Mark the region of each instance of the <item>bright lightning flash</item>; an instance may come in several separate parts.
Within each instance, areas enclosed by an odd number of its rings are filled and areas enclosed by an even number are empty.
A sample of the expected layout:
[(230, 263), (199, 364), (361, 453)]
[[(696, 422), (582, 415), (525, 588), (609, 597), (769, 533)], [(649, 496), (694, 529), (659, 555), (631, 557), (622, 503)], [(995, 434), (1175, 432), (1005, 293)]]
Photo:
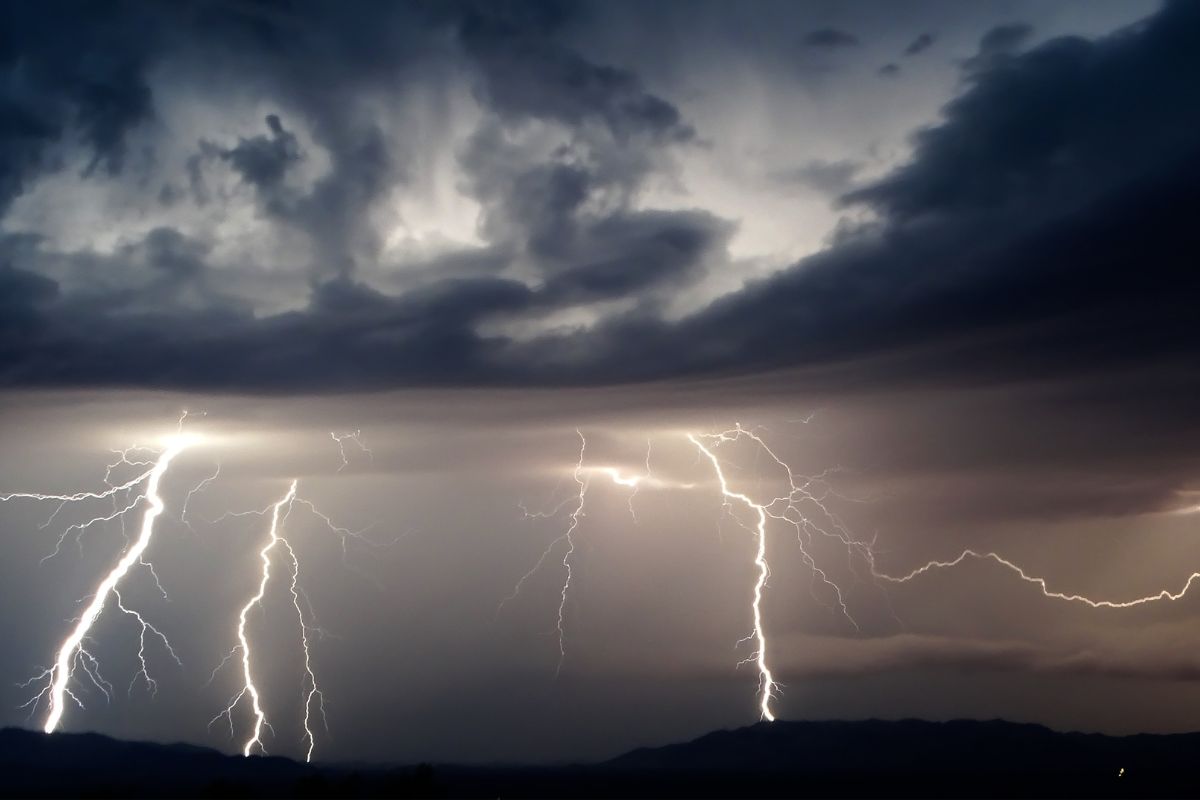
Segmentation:
[[(768, 526), (772, 520), (783, 521), (795, 529), (802, 558), (815, 577), (831, 591), (842, 614), (857, 628), (845, 602), (843, 591), (818, 564), (810, 551), (814, 534), (834, 539), (845, 546), (852, 565), (854, 554), (860, 555), (871, 565), (874, 561), (868, 544), (854, 539), (824, 501), (833, 493), (824, 474), (806, 478), (797, 474), (755, 433), (740, 426), (715, 434), (686, 434), (687, 438), (713, 466), (726, 511), (735, 503), (743, 505), (755, 515), (756, 523), (746, 527), (755, 537), (757, 547), (754, 562), (758, 573), (752, 590), (751, 612), (753, 625), (751, 634), (741, 641), (754, 640), (756, 647), (752, 655), (741, 663), (755, 662), (759, 673), (759, 709), (762, 719), (775, 720), (771, 705), (780, 688), (767, 662), (768, 643), (763, 620), (762, 602), (770, 575), (767, 548)], [(615, 485), (631, 489), (629, 504), (631, 516), (637, 522), (633, 501), (641, 487), (694, 489), (694, 483), (673, 483), (655, 478), (650, 467), (650, 441), (647, 442), (646, 466), (643, 474), (629, 474), (613, 466), (585, 466), (586, 438), (578, 431), (580, 452), (572, 472), (578, 491), (547, 512), (525, 512), (526, 517), (552, 518), (571, 507), (566, 531), (550, 542), (532, 568), (524, 574), (500, 607), (518, 595), (526, 581), (541, 568), (560, 544), (567, 545), (562, 561), (565, 572), (560, 591), (557, 620), (559, 651), (558, 672), (565, 661), (565, 614), (572, 576), (572, 557), (575, 553), (575, 536), (585, 509), (590, 478), (595, 475), (605, 476)], [(787, 493), (760, 503), (731, 487), (716, 451), (720, 445), (744, 440), (751, 441), (787, 475)]]
[[(135, 620), (139, 627), (137, 658), (140, 666), (130, 683), (130, 691), (140, 678), (152, 694), (158, 690), (147, 660), (148, 639), (156, 638), (176, 664), (181, 662), (165, 634), (125, 601), (120, 591), (121, 583), (135, 566), (146, 567), (163, 597), (167, 596), (146, 553), (155, 532), (155, 522), (165, 509), (159, 486), (174, 459), (201, 439), (182, 430), (190, 413), (183, 411), (174, 434), (163, 439), (161, 451), (136, 445), (116, 452), (117, 458), (106, 466), (103, 490), (58, 494), (28, 492), (0, 494), (0, 501), (33, 500), (56, 503), (52, 513), (39, 527), (47, 528), (68, 505), (110, 499), (114, 510), (66, 526), (49, 558), (58, 554), (72, 531), (82, 547), (82, 532), (99, 523), (120, 521), (124, 533), (125, 515), (147, 502), (138, 536), (132, 540), (126, 532), (127, 547), (118, 561), (98, 584), (67, 637), (60, 643), (53, 665), (21, 685), (45, 684), (25, 705), (35, 714), (43, 699), (49, 698), (49, 712), (42, 727), (48, 733), (59, 728), (68, 699), (83, 708), (83, 704), (71, 681), (80, 674), (108, 699), (113, 687), (101, 674), (99, 660), (87, 649), (95, 623), (108, 604)], [(229, 517), (271, 514), (267, 540), (257, 554), (262, 567), (256, 591), (241, 607), (236, 626), (237, 643), (209, 678), (240, 652), (243, 687), (214, 721), (227, 716), (233, 734), (233, 713), (243, 698), (248, 698), (254, 722), (241, 751), (248, 756), (256, 749), (264, 753), (263, 728), (270, 728), (259, 687), (254, 678), (248, 616), (253, 609), (261, 608), (270, 582), (273, 559), (282, 553), (290, 575), (288, 590), (298, 623), (299, 639), (303, 655), (303, 740), (306, 744), (306, 760), (311, 760), (315, 746), (314, 715), (319, 715), (326, 729), (325, 702), (312, 666), (311, 636), (326, 633), (311, 622), (312, 611), (300, 586), (300, 565), (297, 553), (281, 531), (295, 505), (303, 505), (338, 537), (346, 560), (350, 539), (374, 548), (389, 546), (367, 538), (364, 531), (354, 531), (337, 525), (313, 503), (297, 495), (297, 482), (293, 480), (283, 498), (258, 511), (226, 513), (213, 523)], [(178, 517), (188, 529), (195, 530), (187, 514), (190, 501), (221, 476), (219, 462), (211, 473), (186, 493)], [(356, 431), (348, 434), (330, 434), (340, 447), (343, 468), (349, 464), (343, 442), (349, 439), (370, 457), (371, 453)], [(139, 471), (128, 479), (113, 479), (116, 471), (131, 466)]]
[(573, 476), (578, 488), (577, 493), (548, 513), (535, 513), (525, 512), (526, 517), (550, 517), (572, 502), (574, 507), (569, 516), (569, 523), (565, 532), (550, 542), (532, 568), (519, 579), (510, 595), (501, 602), (500, 608), (517, 596), (524, 584), (545, 562), (560, 543), (566, 542), (567, 547), (562, 560), (565, 573), (561, 588), (556, 627), (558, 639), (559, 653), (555, 676), (559, 675), (566, 657), (565, 636), (565, 615), (572, 575), (572, 566), (571, 557), (575, 551), (575, 542), (573, 537), (583, 514), (588, 484), (584, 471), (583, 463), (586, 451), (586, 437), (577, 429), (580, 445), (579, 456), (573, 471)]
[[(36, 708), (43, 697), (49, 696), (49, 711), (43, 725), (44, 732), (50, 733), (57, 729), (64, 714), (67, 697), (82, 707), (78, 696), (70, 689), (75, 667), (80, 666), (91, 682), (107, 695), (110, 687), (100, 676), (96, 659), (86, 648), (85, 643), (94, 625), (111, 597), (122, 612), (135, 618), (141, 626), (139, 657), (141, 664), (140, 674), (152, 691), (156, 685), (148, 674), (145, 656), (146, 636), (148, 631), (161, 639), (171, 656), (178, 660), (165, 636), (138, 613), (123, 604), (119, 590), (120, 583), (135, 565), (144, 565), (153, 571), (144, 555), (153, 538), (155, 522), (165, 507), (159, 492), (160, 482), (173, 460), (197, 441), (197, 437), (180, 432), (166, 441), (166, 445), (148, 470), (121, 484), (109, 484), (109, 489), (101, 492), (82, 492), (70, 495), (12, 494), (0, 496), (0, 500), (9, 500), (17, 497), (60, 501), (51, 519), (66, 505), (83, 500), (113, 497), (145, 482), (145, 490), (123, 509), (70, 527), (81, 530), (99, 521), (112, 520), (131, 510), (144, 499), (149, 505), (143, 515), (140, 531), (119, 560), (97, 585), (88, 604), (59, 648), (53, 665), (27, 683), (48, 678), (48, 684), (27, 704)], [(128, 455), (135, 447), (121, 452), (121, 460), (109, 467), (109, 474), (119, 463), (141, 465), (149, 462), (129, 461)], [(180, 419), (180, 430), (186, 415)]]
[[(763, 625), (762, 600), (770, 575), (766, 539), (769, 520), (783, 521), (795, 529), (802, 559), (813, 575), (833, 592), (839, 611), (857, 629), (857, 624), (848, 609), (843, 591), (817, 563), (810, 551), (814, 534), (833, 539), (845, 545), (852, 569), (854, 554), (859, 554), (870, 564), (874, 563), (869, 545), (853, 538), (825, 501), (833, 492), (826, 483), (825, 474), (809, 477), (800, 476), (772, 450), (762, 437), (736, 424), (733, 429), (713, 434), (687, 434), (688, 439), (712, 465), (727, 511), (734, 500), (753, 512), (756, 523), (747, 529), (754, 535), (757, 547), (754, 563), (759, 571), (753, 587), (751, 607), (754, 628), (745, 640), (754, 639), (757, 649), (742, 664), (753, 660), (759, 671), (759, 704), (761, 717), (769, 722), (775, 720), (770, 704), (779, 687), (767, 663), (767, 637)], [(787, 492), (763, 503), (731, 488), (715, 449), (723, 444), (736, 442), (743, 439), (750, 440), (786, 474)], [(813, 513), (805, 513), (804, 507), (812, 509)], [(821, 601), (814, 591), (814, 599)]]
[(969, 560), (992, 561), (1017, 575), (1022, 581), (1036, 585), (1044, 597), (1081, 604), (1094, 608), (1125, 609), (1161, 601), (1177, 601), (1183, 598), (1200, 577), (1200, 572), (1192, 572), (1179, 590), (1174, 592), (1164, 589), (1156, 593), (1128, 600), (1118, 601), (1103, 599), (1095, 599), (1082, 595), (1054, 591), (1049, 588), (1047, 579), (1032, 575), (1018, 565), (994, 552), (983, 552), (967, 549), (954, 559), (946, 561), (931, 561), (905, 575), (895, 576), (872, 570), (875, 578), (894, 583), (905, 583), (932, 571), (956, 567)]
[(776, 718), (771, 710), (771, 703), (777, 686), (767, 661), (767, 639), (763, 627), (761, 604), (763, 594), (770, 572), (767, 556), (766, 539), (767, 514), (765, 506), (755, 502), (746, 495), (730, 489), (719, 460), (710, 448), (705, 445), (696, 435), (688, 434), (688, 438), (710, 461), (717, 477), (725, 504), (733, 500), (743, 503), (755, 513), (757, 521), (754, 531), (757, 543), (757, 550), (754, 562), (758, 570), (758, 576), (754, 585), (752, 606), (753, 622), (752, 636), (756, 639), (757, 649), (752, 656), (756, 663), (759, 673), (759, 704), (761, 717), (770, 722)]
[(210, 725), (222, 717), (226, 717), (233, 732), (233, 712), (243, 698), (248, 697), (254, 719), (251, 735), (242, 745), (243, 756), (249, 756), (256, 746), (265, 755), (266, 750), (262, 740), (263, 727), (271, 728), (262, 705), (260, 690), (254, 680), (251, 661), (252, 653), (250, 637), (247, 632), (248, 616), (254, 608), (261, 608), (271, 576), (272, 554), (278, 546), (285, 552), (290, 569), (289, 593), (297, 616), (305, 677), (303, 727), (305, 740), (307, 744), (306, 761), (311, 761), (315, 745), (315, 737), (312, 728), (314, 705), (324, 721), (324, 696), (318, 686), (311, 659), (309, 632), (312, 627), (307, 621), (300, 602), (299, 575), (299, 560), (291, 544), (281, 533), (284, 524), (296, 502), (300, 502), (296, 496), (297, 482), (293, 480), (284, 496), (269, 507), (271, 517), (266, 544), (257, 552), (262, 565), (257, 591), (248, 599), (239, 612), (236, 633), (238, 643), (214, 671), (213, 675), (236, 654), (240, 652), (243, 684), (226, 708), (210, 721)]
[(566, 613), (573, 574), (572, 559), (575, 553), (575, 536), (585, 512), (587, 493), (592, 475), (602, 475), (610, 479), (614, 485), (634, 489), (629, 498), (629, 508), (631, 516), (636, 524), (637, 518), (633, 504), (639, 488), (642, 484), (668, 486), (653, 479), (650, 467), (650, 443), (648, 439), (644, 473), (640, 475), (627, 475), (614, 466), (588, 467), (584, 465), (587, 443), (584, 433), (577, 429), (576, 433), (580, 441), (580, 450), (572, 474), (578, 491), (547, 512), (530, 512), (522, 506), (526, 518), (552, 518), (568, 506), (573, 506), (565, 532), (551, 541), (533, 566), (517, 582), (511, 594), (501, 602), (500, 608), (517, 596), (528, 579), (540, 569), (558, 546), (565, 541), (566, 547), (561, 563), (564, 569), (564, 579), (561, 585), (556, 625), (559, 653), (555, 676), (560, 675), (566, 656)]

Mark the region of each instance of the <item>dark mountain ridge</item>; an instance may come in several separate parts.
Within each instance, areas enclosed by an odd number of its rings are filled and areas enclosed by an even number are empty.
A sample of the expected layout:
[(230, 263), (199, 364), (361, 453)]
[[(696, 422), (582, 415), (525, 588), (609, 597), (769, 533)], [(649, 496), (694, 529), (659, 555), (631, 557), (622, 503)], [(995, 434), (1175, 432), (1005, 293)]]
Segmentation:
[(689, 742), (636, 750), (606, 762), (558, 767), (445, 765), (389, 768), (308, 765), (277, 757), (242, 758), (191, 745), (126, 742), (95, 734), (44, 734), (16, 729), (0, 730), (0, 797), (42, 797), (600, 797), (604, 796), (809, 797), (940, 796), (951, 797), (1193, 797), (1200, 793), (1196, 768), (1200, 734), (1114, 736), (1057, 732), (1038, 725), (991, 721), (870, 721), (774, 722), (711, 733)]

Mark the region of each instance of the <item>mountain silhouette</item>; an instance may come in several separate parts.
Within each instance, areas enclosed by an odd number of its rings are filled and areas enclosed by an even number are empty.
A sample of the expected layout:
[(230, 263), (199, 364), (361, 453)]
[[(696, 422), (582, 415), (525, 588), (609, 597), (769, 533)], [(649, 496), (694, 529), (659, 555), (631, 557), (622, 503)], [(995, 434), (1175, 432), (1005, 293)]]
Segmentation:
[(126, 742), (95, 734), (47, 734), (17, 729), (0, 730), (0, 797), (650, 797), (1194, 797), (1200, 790), (1195, 768), (1200, 734), (1112, 736), (1056, 732), (1042, 726), (995, 721), (868, 721), (776, 722), (711, 733), (689, 742), (636, 750), (605, 762), (564, 766), (498, 766), (424, 765), (396, 768), (302, 764), (281, 757), (238, 757), (191, 745)]

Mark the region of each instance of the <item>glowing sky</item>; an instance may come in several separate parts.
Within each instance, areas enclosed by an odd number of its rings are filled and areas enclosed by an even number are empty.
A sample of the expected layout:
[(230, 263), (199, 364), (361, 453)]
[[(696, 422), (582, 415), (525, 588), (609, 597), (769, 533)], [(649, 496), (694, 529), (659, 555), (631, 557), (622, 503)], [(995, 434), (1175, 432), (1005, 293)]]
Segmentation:
[[(66, 714), (65, 729), (241, 748), (212, 718), (238, 689), (236, 669), (203, 683), (234, 641), (234, 621), (256, 584), (263, 519), (219, 516), (275, 503), (291, 483), (339, 523), (395, 544), (383, 549), (342, 542), (310, 515), (287, 520), (320, 636), (311, 643), (332, 733), (317, 732), (318, 755), (338, 759), (535, 760), (598, 757), (756, 720), (753, 670), (742, 666), (756, 543), (723, 509), (712, 470), (686, 436), (748, 425), (804, 473), (830, 472), (836, 512), (894, 574), (971, 548), (1001, 550), (1064, 590), (1122, 599), (1178, 586), (1200, 563), (1200, 395), (1196, 207), (1200, 6), (1183, 2), (810, 2), (403, 3), (352, 14), (336, 3), (139, 3), (64, 13), (6, 2), (0, 26), (0, 491), (70, 492), (97, 485), (114, 449), (163, 435), (186, 408), (203, 409), (206, 444), (182, 453), (162, 482), (166, 508), (153, 547), (168, 602), (136, 573), (124, 593), (171, 638), (185, 666), (157, 660), (158, 696), (123, 691), (137, 660), (129, 619), (102, 617), (96, 647), (119, 691)], [(1054, 607), (1004, 571), (977, 564), (883, 591), (834, 547), (823, 552), (860, 629), (829, 609), (788, 528), (773, 529), (771, 575), (763, 601), (782, 718), (999, 716), (1099, 731), (1195, 730), (1200, 721), (1197, 601), (1120, 611)], [(99, 526), (39, 567), (56, 540), (36, 503), (0, 505), (0, 724), (26, 724), (21, 681), (48, 663), (83, 595), (123, 548), (119, 525)], [(499, 613), (496, 608), (568, 519), (526, 518), (571, 496), (580, 430), (588, 437), (586, 467), (642, 474), (649, 439), (655, 476), (629, 510), (629, 487), (594, 481), (578, 525), (562, 672), (555, 629), (561, 581), (553, 559)], [(251, 620), (278, 730), (270, 751), (299, 756), (295, 628), (285, 581)], [(725, 474), (738, 491), (770, 498), (781, 490), (761, 453), (731, 445)], [(184, 496), (221, 462), (220, 478), (189, 500), (190, 529), (176, 518)], [(329, 432), (358, 431), (371, 452), (339, 447)]]

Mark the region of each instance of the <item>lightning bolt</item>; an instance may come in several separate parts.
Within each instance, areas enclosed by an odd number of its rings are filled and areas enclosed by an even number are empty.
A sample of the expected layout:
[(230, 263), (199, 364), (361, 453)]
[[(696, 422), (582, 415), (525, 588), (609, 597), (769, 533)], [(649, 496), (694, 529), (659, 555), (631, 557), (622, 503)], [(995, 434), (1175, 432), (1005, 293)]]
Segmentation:
[[(868, 543), (855, 539), (838, 517), (826, 504), (827, 498), (834, 493), (826, 480), (829, 470), (814, 476), (800, 476), (757, 434), (736, 423), (733, 429), (714, 434), (703, 434), (699, 438), (711, 440), (718, 445), (743, 439), (751, 441), (781, 469), (787, 480), (787, 492), (763, 504), (763, 510), (767, 517), (787, 523), (796, 531), (802, 560), (817, 579), (833, 593), (839, 611), (857, 631), (858, 625), (848, 608), (843, 591), (818, 564), (809, 550), (813, 543), (813, 534), (835, 540), (844, 546), (850, 559), (849, 565), (853, 570), (853, 556), (856, 552), (871, 566), (874, 562), (874, 555)], [(813, 507), (819, 518), (805, 513), (801, 508), (805, 505)], [(823, 605), (829, 605), (813, 592), (814, 599)], [(693, 442), (696, 437), (689, 435)]]
[(195, 529), (187, 517), (189, 505), (193, 496), (201, 492), (206, 488), (220, 476), (221, 465), (218, 461), (215, 465), (213, 474), (205, 478), (187, 492), (183, 501), (179, 515), (180, 521), (192, 531), (195, 532)]
[[(0, 501), (33, 500), (56, 504), (39, 529), (48, 528), (65, 508), (77, 503), (111, 500), (112, 510), (66, 526), (49, 558), (59, 553), (72, 531), (82, 547), (82, 532), (101, 523), (120, 521), (127, 545), (121, 557), (85, 600), (84, 610), (58, 648), (53, 664), (20, 685), (26, 687), (39, 686), (35, 695), (22, 706), (36, 713), (44, 700), (50, 708), (43, 729), (49, 733), (59, 728), (68, 700), (83, 708), (77, 684), (81, 680), (111, 700), (114, 686), (102, 675), (99, 661), (88, 648), (95, 623), (107, 606), (112, 606), (137, 624), (139, 667), (129, 684), (130, 693), (140, 680), (153, 696), (159, 687), (150, 670), (148, 649), (157, 642), (177, 664), (181, 660), (163, 631), (125, 601), (121, 589), (124, 578), (137, 566), (145, 567), (165, 599), (167, 595), (146, 553), (153, 537), (156, 521), (166, 508), (159, 487), (173, 461), (199, 439), (182, 431), (190, 412), (182, 412), (173, 435), (165, 439), (161, 451), (137, 445), (114, 451), (116, 458), (106, 465), (103, 481), (106, 488), (62, 494), (23, 492), (0, 494)], [(312, 758), (316, 743), (315, 726), (319, 720), (328, 732), (324, 695), (318, 683), (312, 660), (313, 634), (327, 635), (314, 621), (312, 608), (300, 584), (300, 560), (290, 541), (283, 536), (283, 527), (296, 504), (303, 505), (339, 539), (345, 561), (351, 540), (376, 549), (390, 544), (367, 538), (366, 530), (356, 531), (340, 526), (308, 500), (297, 496), (297, 481), (292, 481), (285, 496), (259, 511), (228, 512), (216, 520), (253, 514), (270, 517), (267, 540), (257, 552), (261, 568), (257, 589), (239, 610), (236, 628), (237, 644), (213, 671), (208, 682), (235, 656), (241, 654), (242, 688), (213, 722), (227, 716), (233, 734), (235, 709), (247, 697), (252, 715), (251, 730), (241, 749), (245, 756), (257, 750), (264, 753), (263, 730), (271, 728), (252, 666), (252, 644), (248, 629), (250, 611), (263, 606), (276, 558), (282, 558), (288, 575), (287, 587), (298, 625), (298, 637), (303, 656), (302, 722), (306, 761)], [(191, 500), (221, 476), (221, 466), (216, 463), (213, 472), (185, 493), (178, 516), (183, 525), (195, 530), (187, 514)], [(126, 514), (147, 503), (139, 534), (132, 539), (124, 526)], [(370, 457), (357, 432), (341, 438), (350, 438)], [(133, 477), (115, 477), (133, 467)], [(348, 463), (343, 449), (343, 466)]]
[(636, 524), (637, 518), (632, 502), (642, 484), (652, 479), (650, 468), (650, 440), (647, 441), (646, 470), (642, 475), (626, 475), (614, 466), (585, 467), (587, 442), (583, 432), (575, 429), (581, 446), (571, 474), (578, 490), (547, 512), (532, 512), (520, 505), (526, 518), (553, 518), (566, 508), (572, 506), (565, 531), (549, 543), (533, 566), (518, 580), (513, 590), (499, 605), (498, 612), (509, 602), (517, 597), (527, 580), (539, 571), (560, 544), (567, 543), (561, 563), (565, 574), (560, 589), (556, 626), (559, 654), (555, 676), (560, 674), (566, 658), (566, 614), (573, 573), (573, 558), (576, 550), (575, 537), (585, 512), (586, 499), (592, 475), (604, 475), (616, 485), (633, 489), (629, 499), (630, 513)]
[[(855, 553), (874, 566), (870, 545), (854, 539), (825, 501), (834, 493), (827, 480), (827, 473), (809, 477), (798, 475), (759, 435), (738, 425), (732, 429), (712, 434), (687, 433), (686, 438), (713, 467), (726, 512), (735, 503), (746, 506), (756, 517), (754, 526), (745, 526), (756, 538), (754, 563), (758, 573), (751, 592), (752, 633), (741, 641), (755, 640), (755, 651), (740, 663), (754, 662), (759, 672), (759, 711), (762, 719), (775, 720), (772, 704), (780, 689), (767, 660), (768, 644), (761, 606), (771, 571), (767, 556), (767, 528), (772, 520), (783, 521), (795, 530), (803, 561), (817, 579), (832, 592), (837, 608), (856, 629), (842, 590), (809, 552), (815, 535), (832, 538), (846, 547), (852, 570)], [(634, 522), (638, 523), (634, 501), (641, 487), (694, 489), (694, 483), (675, 483), (656, 479), (650, 465), (652, 443), (648, 439), (644, 472), (633, 475), (613, 466), (585, 466), (587, 442), (581, 431), (575, 430), (581, 445), (572, 473), (577, 491), (546, 512), (532, 512), (521, 506), (527, 518), (552, 518), (569, 508), (566, 530), (548, 544), (536, 562), (517, 582), (512, 592), (500, 603), (500, 608), (517, 596), (531, 576), (538, 572), (562, 544), (566, 544), (562, 562), (564, 578), (560, 588), (556, 626), (559, 648), (556, 676), (560, 673), (566, 656), (566, 609), (573, 576), (573, 557), (576, 552), (575, 536), (585, 511), (591, 477), (601, 475), (621, 487), (632, 489), (627, 503)], [(762, 503), (732, 488), (716, 450), (720, 445), (744, 440), (750, 441), (770, 458), (786, 475), (787, 492)], [(804, 506), (814, 510), (806, 514)]]
[(560, 673), (566, 656), (565, 637), (565, 616), (572, 575), (571, 557), (575, 551), (574, 535), (583, 514), (588, 483), (585, 477), (583, 463), (586, 451), (586, 439), (580, 430), (575, 429), (580, 441), (579, 456), (573, 471), (573, 477), (578, 489), (577, 493), (561, 503), (551, 513), (535, 513), (525, 512), (527, 517), (541, 516), (546, 517), (552, 516), (572, 502), (574, 507), (569, 516), (569, 523), (565, 532), (550, 542), (532, 568), (519, 579), (510, 595), (501, 602), (498, 611), (519, 594), (526, 581), (539, 570), (560, 543), (567, 542), (567, 547), (561, 562), (566, 572), (561, 586), (556, 628), (558, 637), (559, 657), (555, 673), (556, 678)]
[(638, 520), (634, 506), (634, 502), (642, 485), (654, 479), (650, 464), (651, 450), (651, 440), (647, 438), (647, 444), (644, 473), (637, 475), (627, 475), (618, 468), (610, 466), (581, 468), (590, 473), (602, 474), (611, 480), (614, 485), (632, 489), (627, 502), (631, 517), (636, 525)]
[(235, 655), (240, 652), (243, 684), (226, 708), (210, 721), (210, 726), (224, 716), (228, 719), (232, 733), (234, 711), (243, 698), (249, 698), (253, 721), (249, 738), (243, 743), (242, 754), (248, 757), (257, 746), (262, 753), (267, 754), (262, 739), (263, 728), (270, 728), (262, 702), (261, 694), (253, 676), (251, 640), (247, 632), (248, 616), (253, 609), (261, 608), (271, 577), (272, 555), (278, 546), (285, 552), (290, 571), (289, 591), (297, 617), (302, 650), (305, 681), (302, 725), (304, 730), (303, 741), (307, 742), (306, 761), (310, 761), (316, 745), (312, 722), (314, 706), (324, 720), (324, 696), (319, 688), (312, 664), (309, 636), (310, 627), (300, 602), (299, 577), (299, 560), (293, 547), (281, 533), (283, 525), (297, 500), (297, 481), (292, 480), (285, 495), (260, 513), (270, 512), (271, 516), (266, 542), (258, 552), (261, 568), (257, 590), (240, 609), (236, 630), (238, 643), (213, 672), (213, 676)]
[[(734, 428), (717, 433), (705, 434), (687, 433), (687, 438), (711, 464), (717, 479), (726, 512), (735, 500), (753, 512), (756, 522), (749, 530), (754, 535), (757, 547), (754, 562), (758, 572), (752, 591), (751, 614), (753, 621), (752, 633), (741, 641), (754, 640), (757, 648), (743, 663), (754, 661), (759, 673), (759, 708), (761, 718), (772, 722), (775, 717), (770, 707), (779, 687), (767, 663), (767, 637), (763, 626), (762, 601), (771, 573), (767, 557), (767, 536), (769, 519), (784, 522), (795, 530), (802, 560), (814, 576), (831, 591), (841, 614), (857, 630), (858, 626), (847, 605), (843, 590), (818, 563), (810, 551), (814, 534), (835, 540), (846, 548), (849, 567), (853, 570), (854, 556), (858, 555), (874, 569), (874, 556), (869, 544), (855, 539), (825, 501), (835, 493), (827, 481), (828, 472), (806, 477), (798, 474), (756, 433), (736, 423)], [(786, 478), (786, 493), (758, 503), (748, 495), (731, 488), (715, 449), (721, 444), (749, 440), (778, 467)], [(818, 603), (829, 606), (817, 595), (814, 586), (813, 597)], [(813, 509), (813, 513), (805, 513), (804, 506)]]
[(712, 450), (704, 444), (698, 436), (690, 433), (686, 436), (712, 464), (726, 507), (734, 500), (741, 502), (753, 511), (758, 521), (754, 529), (757, 545), (754, 562), (759, 572), (753, 588), (752, 610), (753, 622), (752, 636), (756, 639), (757, 650), (750, 656), (755, 660), (759, 673), (759, 706), (761, 717), (768, 721), (774, 721), (775, 717), (771, 709), (771, 702), (775, 695), (777, 684), (767, 663), (767, 639), (763, 626), (761, 602), (770, 572), (767, 556), (766, 542), (767, 510), (763, 504), (756, 503), (748, 496), (730, 489), (720, 461)]
[[(147, 684), (153, 690), (156, 685), (146, 670), (145, 652), (146, 636), (148, 630), (161, 638), (173, 658), (178, 659), (166, 638), (161, 632), (123, 604), (118, 587), (129, 571), (137, 564), (149, 565), (143, 557), (153, 538), (155, 521), (165, 508), (159, 492), (160, 482), (173, 460), (195, 442), (195, 437), (182, 434), (183, 421), (188, 416), (185, 411), (179, 422), (180, 433), (170, 439), (149, 470), (121, 484), (109, 484), (109, 489), (99, 492), (81, 492), (69, 495), (47, 495), (28, 493), (2, 495), (0, 499), (28, 498), (59, 501), (59, 505), (43, 527), (66, 505), (83, 500), (110, 497), (145, 482), (144, 491), (118, 513), (94, 518), (88, 522), (70, 526), (81, 530), (97, 522), (113, 519), (131, 510), (144, 499), (149, 505), (143, 515), (139, 534), (130, 544), (124, 554), (98, 584), (74, 627), (60, 645), (53, 665), (25, 685), (41, 679), (49, 680), (47, 684), (28, 704), (35, 709), (44, 696), (49, 698), (49, 710), (42, 729), (49, 734), (60, 725), (68, 697), (82, 708), (82, 703), (70, 687), (75, 668), (80, 667), (91, 682), (109, 697), (111, 686), (100, 675), (96, 659), (84, 646), (90, 632), (111, 596), (121, 612), (135, 617), (141, 626), (139, 657)], [(127, 459), (132, 448), (121, 452), (121, 464), (141, 464)], [(106, 481), (110, 478), (115, 464), (109, 466)]]
[(1161, 601), (1177, 601), (1183, 598), (1200, 577), (1200, 572), (1192, 572), (1178, 591), (1162, 590), (1156, 593), (1128, 600), (1118, 601), (1103, 599), (1095, 599), (1082, 595), (1050, 590), (1047, 578), (1032, 575), (1015, 563), (994, 552), (983, 552), (967, 549), (954, 559), (946, 561), (933, 560), (907, 574), (896, 576), (874, 571), (872, 575), (882, 580), (898, 584), (905, 583), (932, 571), (956, 567), (969, 560), (991, 561), (1016, 574), (1020, 580), (1037, 586), (1043, 597), (1086, 605), (1093, 608), (1124, 609)]
[(356, 430), (343, 433), (331, 432), (330, 437), (337, 443), (342, 463), (338, 468), (338, 472), (344, 470), (349, 464), (345, 443), (349, 441), (353, 442), (367, 457), (373, 461), (373, 452), (361, 441), (361, 430)]
[[(71, 494), (54, 494), (23, 492), (0, 494), (0, 503), (23, 499), (42, 501), (57, 501), (57, 505), (49, 516), (37, 527), (45, 531), (67, 506), (89, 500), (112, 499), (114, 509), (111, 514), (97, 516), (84, 522), (74, 523), (66, 527), (59, 537), (53, 552), (42, 559), (43, 563), (59, 553), (69, 534), (73, 531), (77, 531), (77, 540), (82, 548), (81, 538), (83, 531), (95, 524), (112, 521), (121, 517), (145, 499), (145, 493), (135, 496), (131, 502), (126, 497), (126, 505), (122, 508), (117, 507), (119, 495), (129, 492), (149, 480), (154, 471), (155, 461), (133, 461), (129, 459), (129, 453), (146, 448), (134, 446), (121, 450), (113, 451), (120, 457), (106, 466), (104, 482), (108, 488), (101, 491), (83, 491)], [(124, 465), (146, 467), (143, 471), (130, 478), (119, 483), (112, 483), (113, 471)]]
[(566, 656), (565, 641), (565, 614), (572, 575), (572, 567), (571, 558), (576, 550), (573, 535), (578, 527), (580, 518), (583, 514), (588, 483), (582, 476), (583, 463), (586, 449), (586, 440), (581, 431), (577, 430), (580, 440), (580, 452), (573, 476), (578, 488), (577, 503), (570, 515), (568, 528), (561, 538), (566, 540), (567, 546), (562, 562), (565, 572), (564, 580), (562, 585), (557, 617), (557, 630), (560, 655), (555, 674), (560, 674)]

